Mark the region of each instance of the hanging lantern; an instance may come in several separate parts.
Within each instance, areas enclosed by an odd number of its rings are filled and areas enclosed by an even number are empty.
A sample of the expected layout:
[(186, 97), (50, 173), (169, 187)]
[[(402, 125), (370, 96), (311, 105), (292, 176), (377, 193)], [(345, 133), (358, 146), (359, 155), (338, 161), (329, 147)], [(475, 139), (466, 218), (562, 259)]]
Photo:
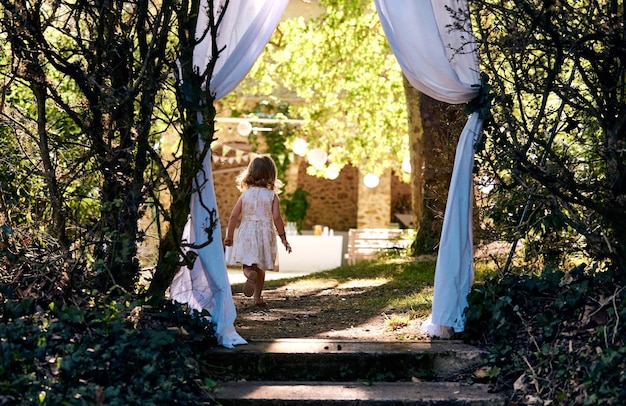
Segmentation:
[(316, 168), (319, 168), (325, 164), (327, 160), (328, 156), (327, 152), (320, 148), (316, 148), (309, 151), (307, 155), (307, 159), (310, 165)]
[(369, 173), (364, 176), (363, 181), (364, 185), (368, 188), (372, 189), (377, 187), (379, 185), (380, 179), (378, 176), (372, 173)]
[(250, 122), (246, 120), (243, 120), (238, 123), (237, 127), (237, 131), (239, 135), (246, 137), (252, 132), (252, 126)]
[(300, 156), (304, 156), (306, 153), (308, 145), (306, 140), (302, 138), (298, 138), (296, 139), (295, 139), (292, 145), (292, 151), (296, 154)]
[(330, 164), (326, 169), (325, 174), (326, 179), (335, 180), (339, 176), (340, 172), (340, 170), (338, 166), (334, 164)]

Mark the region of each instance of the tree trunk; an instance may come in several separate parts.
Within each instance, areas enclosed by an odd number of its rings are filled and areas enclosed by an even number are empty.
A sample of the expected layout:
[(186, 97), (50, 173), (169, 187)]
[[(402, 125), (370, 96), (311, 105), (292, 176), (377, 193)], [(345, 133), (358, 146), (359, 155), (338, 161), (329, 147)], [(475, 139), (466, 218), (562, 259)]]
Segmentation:
[(420, 227), (423, 210), (423, 204), (424, 182), (423, 176), (424, 160), (424, 147), (423, 143), (424, 133), (420, 108), (420, 92), (409, 83), (405, 75), (403, 75), (403, 82), (408, 114), (408, 125), (410, 156), (411, 170), (412, 211), (414, 228), (419, 231)]
[[(106, 272), (101, 273), (105, 289), (114, 284), (129, 292), (134, 292), (140, 269), (137, 257), (137, 244), (141, 240), (138, 223), (142, 216), (140, 208), (144, 201), (145, 174), (148, 163), (149, 138), (151, 131), (151, 120), (163, 68), (166, 62), (166, 30), (151, 44), (139, 40), (140, 53), (150, 58), (151, 63), (147, 63), (141, 77), (137, 78), (132, 77), (134, 44), (129, 40), (115, 36), (115, 27), (106, 26), (103, 32), (103, 40), (97, 43), (101, 46), (102, 63), (110, 68), (104, 71), (104, 76), (110, 83), (109, 93), (105, 92), (99, 93), (100, 105), (107, 107), (107, 115), (101, 117), (103, 121), (98, 126), (105, 135), (104, 140), (94, 132), (91, 137), (96, 143), (103, 181), (101, 196), (102, 204), (101, 214), (102, 234), (102, 244), (98, 252), (105, 265)], [(145, 13), (137, 13), (138, 28), (147, 23)], [(138, 82), (141, 91), (139, 99), (131, 90)], [(172, 11), (163, 11), (163, 18), (169, 21)], [(113, 105), (106, 99), (113, 95), (115, 101)], [(134, 107), (140, 103), (139, 111)]]
[[(421, 164), (422, 171), (415, 171), (419, 166), (414, 166), (414, 190), (422, 192), (414, 194), (422, 197), (421, 203), (414, 197), (417, 231), (418, 231), (414, 245), (415, 254), (431, 254), (437, 252), (442, 228), (449, 186), (454, 163), (455, 153), (459, 137), (467, 119), (463, 111), (463, 106), (453, 105), (435, 100), (426, 95), (414, 90), (418, 95), (419, 112), (410, 112), (409, 117), (420, 117), (422, 132), (422, 139), (412, 136), (411, 147), (412, 154), (417, 154), (421, 146), (421, 160), (416, 159), (416, 165)], [(421, 184), (417, 183), (417, 176), (421, 173)], [(420, 127), (416, 124), (412, 128)]]

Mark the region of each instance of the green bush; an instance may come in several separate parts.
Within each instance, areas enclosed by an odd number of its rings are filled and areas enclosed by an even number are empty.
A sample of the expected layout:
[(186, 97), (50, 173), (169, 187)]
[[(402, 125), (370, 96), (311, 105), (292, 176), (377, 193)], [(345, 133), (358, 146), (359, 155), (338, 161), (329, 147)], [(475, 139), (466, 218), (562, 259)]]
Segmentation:
[(620, 321), (626, 319), (626, 295), (623, 282), (614, 278), (615, 274), (582, 265), (567, 272), (546, 270), (539, 275), (513, 275), (494, 277), (474, 286), (469, 296), (469, 306), (466, 312), (467, 320), (464, 340), (489, 348), (490, 356), (484, 370), (488, 378), (500, 389), (511, 391), (512, 399), (524, 402), (551, 401), (555, 404), (621, 404), (626, 396), (626, 376), (622, 373), (626, 367), (625, 324)]
[(283, 205), (285, 217), (288, 222), (295, 222), (298, 233), (301, 233), (303, 221), (304, 221), (310, 204), (308, 200), (309, 193), (301, 188), (297, 188), (293, 193), (287, 193), (285, 197), (281, 200), (281, 204)]
[(52, 302), (43, 308), (33, 299), (18, 301), (6, 300), (1, 303), (0, 346), (0, 405), (7, 404), (75, 405), (105, 403), (109, 405), (209, 404), (212, 381), (202, 379), (199, 350), (214, 345), (212, 327), (205, 316), (190, 317), (175, 305), (169, 304), (159, 310), (129, 302), (105, 300), (85, 306)]

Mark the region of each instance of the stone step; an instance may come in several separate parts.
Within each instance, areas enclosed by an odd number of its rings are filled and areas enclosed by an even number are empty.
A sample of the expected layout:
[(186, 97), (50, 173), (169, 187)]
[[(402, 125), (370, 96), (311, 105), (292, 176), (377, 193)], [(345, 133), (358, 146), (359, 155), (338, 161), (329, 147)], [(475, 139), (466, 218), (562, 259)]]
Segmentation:
[(499, 406), (506, 405), (504, 395), (491, 393), (485, 384), (468, 384), (453, 382), (378, 382), (367, 384), (356, 382), (303, 382), (247, 381), (245, 382), (225, 382), (214, 398), (223, 406), (302, 405), (358, 405), (362, 406), (403, 405), (452, 405), (475, 406)]
[(480, 367), (485, 353), (477, 348), (455, 341), (415, 341), (369, 342), (349, 340), (301, 339), (279, 339), (264, 341), (253, 341), (246, 345), (237, 346), (233, 349), (217, 348), (211, 352), (210, 364), (227, 371), (238, 379), (254, 380), (291, 381), (389, 381), (436, 380), (443, 381), (462, 380)]

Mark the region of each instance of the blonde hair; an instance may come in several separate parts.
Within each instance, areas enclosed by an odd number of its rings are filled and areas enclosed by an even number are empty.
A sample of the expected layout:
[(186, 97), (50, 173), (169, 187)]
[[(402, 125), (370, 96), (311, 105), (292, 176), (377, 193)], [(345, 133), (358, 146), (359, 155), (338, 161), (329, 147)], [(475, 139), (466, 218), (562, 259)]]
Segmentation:
[(256, 155), (250, 162), (247, 168), (240, 173), (236, 179), (237, 188), (242, 191), (251, 187), (260, 187), (269, 189), (280, 193), (283, 183), (277, 179), (277, 167), (271, 157), (267, 155)]

